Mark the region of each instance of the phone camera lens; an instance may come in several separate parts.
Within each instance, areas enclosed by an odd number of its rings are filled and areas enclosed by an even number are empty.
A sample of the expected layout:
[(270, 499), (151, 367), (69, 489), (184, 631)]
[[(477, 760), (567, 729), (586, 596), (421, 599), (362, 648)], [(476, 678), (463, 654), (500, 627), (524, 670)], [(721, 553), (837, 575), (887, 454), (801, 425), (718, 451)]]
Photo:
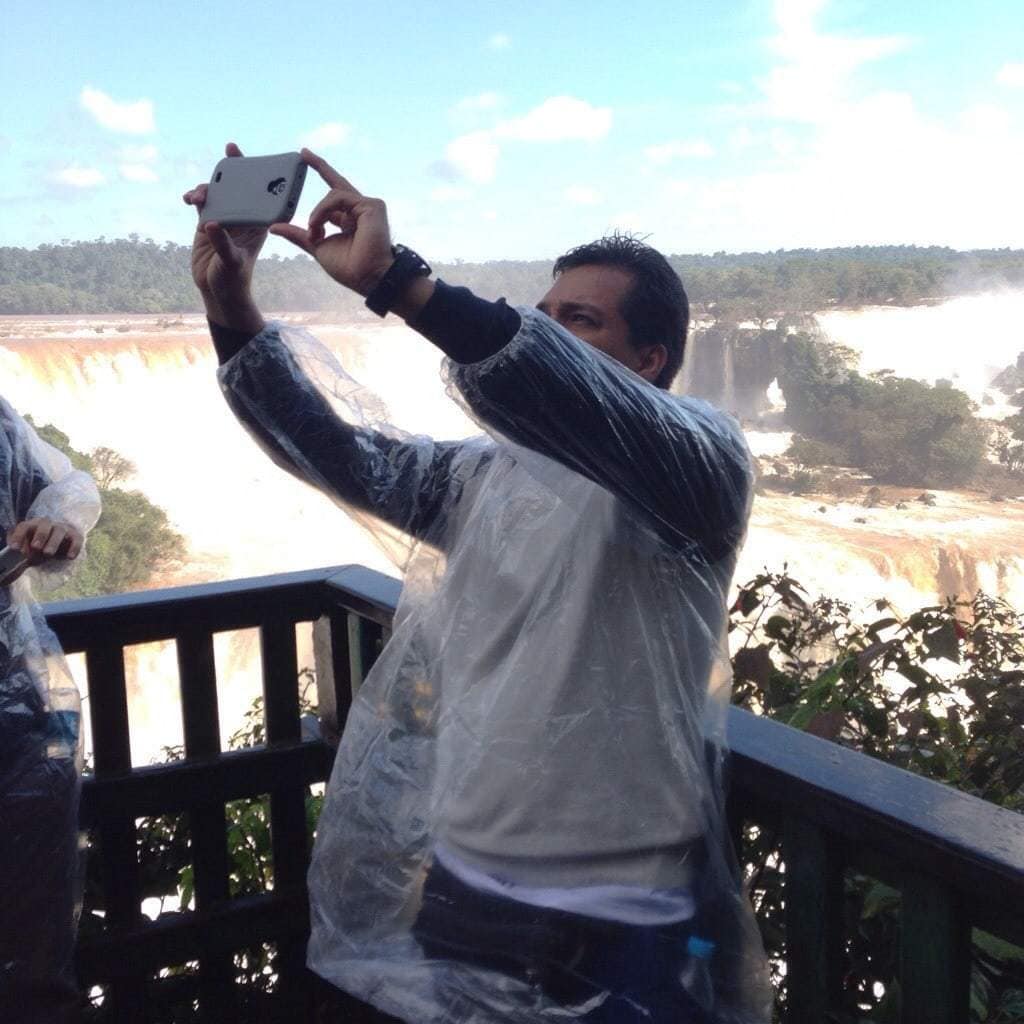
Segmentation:
[(217, 171), (214, 177), (214, 181), (215, 183), (219, 183), (222, 177), (222, 172), (218, 171)]

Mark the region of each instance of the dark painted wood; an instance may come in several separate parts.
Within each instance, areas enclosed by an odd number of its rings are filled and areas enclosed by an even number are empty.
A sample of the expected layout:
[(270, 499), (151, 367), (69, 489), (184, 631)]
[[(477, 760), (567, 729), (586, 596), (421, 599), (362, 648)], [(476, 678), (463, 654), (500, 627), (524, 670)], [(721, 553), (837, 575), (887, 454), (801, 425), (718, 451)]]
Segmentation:
[[(270, 749), (277, 743), (295, 743), (301, 736), (295, 623), (284, 614), (280, 613), (260, 626), (263, 690), (267, 744)], [(305, 802), (307, 791), (301, 784), (279, 788), (271, 794), (270, 809), (274, 892), (304, 894), (309, 857), (306, 829)], [(302, 935), (278, 941), (278, 970), (282, 991), (290, 993), (296, 989), (304, 970), (306, 938)]]
[(843, 905), (843, 874), (839, 852), (824, 831), (800, 817), (790, 816), (785, 819), (782, 832), (785, 869), (785, 930), (787, 973), (787, 1024), (821, 1024), (834, 1007), (841, 988)]
[[(220, 753), (219, 717), (213, 639), (207, 630), (190, 626), (176, 640), (183, 719), (185, 758), (215, 756)], [(188, 810), (196, 905), (199, 912), (210, 911), (229, 898), (227, 831), (224, 802), (211, 800), (204, 789), (196, 789), (196, 798)], [(199, 965), (200, 1019), (211, 1022), (228, 1019), (235, 1013), (233, 961), (230, 954), (210, 952), (203, 935)]]
[(145, 920), (134, 928), (110, 930), (78, 950), (79, 977), (88, 985), (126, 978), (140, 971), (150, 973), (167, 964), (180, 964), (196, 958), (197, 950), (204, 948), (211, 953), (224, 953), (257, 943), (306, 933), (309, 908), (305, 900), (293, 895), (270, 893), (254, 896), (240, 897), (203, 913), (189, 912), (165, 914), (155, 921)]
[(1024, 906), (1024, 816), (784, 725), (732, 707), (729, 718), (729, 740), (733, 751), (732, 784), (746, 790), (751, 798), (798, 809), (801, 816), (853, 843), (864, 842), (893, 862), (944, 880), (957, 890), (972, 897)]
[[(123, 647), (105, 635), (103, 641), (85, 652), (89, 711), (93, 742), (93, 758), (96, 777), (102, 777), (131, 771), (130, 737)], [(135, 818), (120, 809), (95, 828), (98, 849), (105, 924), (112, 928), (133, 927), (141, 916), (141, 897), (136, 849)], [(121, 1019), (143, 1019), (147, 1011), (146, 989), (143, 975), (137, 972), (111, 986), (108, 995), (113, 1012)]]
[(330, 608), (327, 614), (314, 624), (314, 650), (316, 665), (320, 726), (325, 740), (333, 746), (337, 745), (347, 717), (353, 695), (348, 634), (348, 611), (336, 604)]
[(87, 650), (100, 637), (114, 633), (122, 645), (172, 639), (199, 623), (218, 631), (256, 627), (286, 606), (293, 621), (313, 621), (325, 608), (322, 583), (346, 567), (324, 569), (120, 595), (55, 603), (44, 605), (47, 621), (57, 634), (65, 651), (69, 653)]
[(380, 653), (383, 641), (383, 627), (379, 624), (353, 613), (348, 614), (348, 628), (349, 672), (353, 699)]
[(958, 894), (949, 886), (920, 874), (910, 873), (902, 889), (901, 942), (901, 962), (902, 1024), (961, 1024), (969, 1019), (970, 945), (970, 929)]
[(91, 828), (121, 811), (133, 818), (188, 810), (201, 790), (209, 799), (222, 802), (273, 792), (296, 785), (306, 786), (327, 778), (334, 753), (323, 741), (305, 741), (300, 743), (278, 745), (272, 748), (254, 747), (205, 758), (141, 767), (127, 773), (103, 777), (86, 776), (83, 785), (81, 823), (84, 828)]
[(338, 604), (382, 626), (389, 627), (401, 592), (401, 581), (361, 566), (348, 566), (330, 574), (326, 579), (328, 590), (334, 593)]

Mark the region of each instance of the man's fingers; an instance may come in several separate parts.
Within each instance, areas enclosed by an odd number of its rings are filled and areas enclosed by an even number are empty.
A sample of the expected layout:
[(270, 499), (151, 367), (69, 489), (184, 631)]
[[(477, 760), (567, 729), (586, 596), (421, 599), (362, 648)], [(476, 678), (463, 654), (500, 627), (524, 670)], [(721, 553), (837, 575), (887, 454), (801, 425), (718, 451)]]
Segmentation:
[(46, 546), (55, 528), (54, 525), (47, 520), (39, 520), (32, 530), (30, 545), (31, 550), (37, 553), (41, 553), (45, 552)]
[(243, 156), (241, 149), (233, 142), (228, 142), (225, 147), (225, 155), (228, 157), (239, 157)]
[(242, 262), (240, 254), (228, 234), (218, 222), (211, 221), (203, 225), (206, 234), (217, 254), (227, 267), (236, 267)]
[(281, 223), (272, 225), (269, 229), (270, 233), (287, 240), (313, 256), (315, 247), (307, 231), (295, 225)]
[(28, 521), (23, 521), (8, 531), (6, 539), (8, 546), (22, 551), (25, 537), (30, 527)]
[(186, 204), (195, 206), (201, 209), (204, 204), (205, 204), (208, 192), (208, 185), (201, 184), (183, 194), (183, 200)]
[(365, 198), (359, 193), (352, 189), (337, 188), (328, 193), (317, 205), (312, 212), (308, 222), (310, 237), (317, 242), (323, 240), (323, 231), (326, 223), (332, 219), (332, 215), (338, 215), (342, 218), (347, 218), (351, 224), (351, 212), (356, 205)]
[(346, 179), (325, 160), (307, 148), (303, 148), (300, 153), (305, 163), (316, 171), (331, 189), (340, 188), (359, 194), (352, 184)]
[(83, 539), (80, 533), (76, 529), (68, 528), (65, 549), (62, 556), (69, 560), (74, 560), (81, 552), (83, 544)]
[(41, 549), (44, 555), (48, 557), (52, 557), (56, 556), (60, 548), (66, 541), (68, 537), (68, 529), (60, 524), (55, 524), (51, 531), (45, 544)]

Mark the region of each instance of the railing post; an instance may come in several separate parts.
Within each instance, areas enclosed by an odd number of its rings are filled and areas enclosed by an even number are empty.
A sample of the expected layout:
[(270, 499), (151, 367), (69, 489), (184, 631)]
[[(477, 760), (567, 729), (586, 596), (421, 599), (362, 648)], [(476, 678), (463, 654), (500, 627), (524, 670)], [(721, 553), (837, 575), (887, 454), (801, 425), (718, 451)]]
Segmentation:
[[(260, 627), (261, 658), (267, 744), (300, 741), (301, 733), (295, 624), (289, 617), (266, 620)], [(273, 791), (270, 796), (271, 838), (273, 864), (274, 891), (278, 893), (293, 892), (305, 895), (305, 879), (309, 861), (306, 818), (306, 789), (300, 785)], [(298, 1009), (301, 1003), (307, 938), (303, 936), (278, 943), (277, 969), (280, 975), (282, 1000)]]
[(842, 919), (843, 881), (842, 865), (834, 845), (820, 828), (800, 818), (787, 816), (783, 825), (783, 858), (785, 865), (785, 910), (787, 1007), (786, 1024), (823, 1024), (838, 995), (842, 976)]
[(351, 691), (353, 698), (381, 652), (384, 640), (384, 631), (383, 626), (349, 612), (348, 619), (348, 629)]
[[(210, 631), (189, 629), (176, 639), (180, 681), (185, 754), (189, 758), (217, 755), (220, 751), (219, 718), (213, 640)], [(198, 799), (189, 810), (197, 910), (207, 911), (229, 898), (227, 834), (225, 809), (222, 802)], [(200, 1003), (201, 1019), (212, 1023), (227, 1019), (236, 1011), (233, 958), (229, 955), (207, 953), (200, 958)]]
[(958, 899), (950, 887), (922, 874), (908, 874), (903, 887), (902, 900), (901, 962), (902, 1024), (961, 1024), (969, 1019), (970, 991), (970, 931)]
[(336, 747), (345, 724), (353, 693), (349, 646), (348, 613), (342, 608), (335, 606), (329, 608), (323, 617), (315, 621), (313, 629), (314, 653), (316, 668), (318, 711), (323, 737), (332, 747)]
[[(131, 772), (130, 737), (123, 647), (117, 642), (109, 642), (86, 649), (85, 655), (93, 746), (94, 770), (97, 778)], [(142, 914), (134, 818), (126, 817), (104, 823), (98, 828), (105, 924), (110, 929), (127, 929), (135, 926)], [(110, 982), (110, 999), (112, 1020), (145, 1020), (147, 1000), (144, 974), (137, 974)]]

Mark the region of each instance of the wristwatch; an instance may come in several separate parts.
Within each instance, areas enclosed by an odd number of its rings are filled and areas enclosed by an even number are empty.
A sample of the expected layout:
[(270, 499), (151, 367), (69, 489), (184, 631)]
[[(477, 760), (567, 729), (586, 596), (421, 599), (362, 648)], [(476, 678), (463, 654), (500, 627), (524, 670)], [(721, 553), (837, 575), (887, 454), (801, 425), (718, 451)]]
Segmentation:
[(365, 299), (365, 304), (371, 311), (379, 316), (384, 317), (412, 279), (422, 276), (430, 276), (431, 268), (421, 256), (406, 246), (397, 244), (392, 246), (392, 253), (394, 260), (387, 271)]

